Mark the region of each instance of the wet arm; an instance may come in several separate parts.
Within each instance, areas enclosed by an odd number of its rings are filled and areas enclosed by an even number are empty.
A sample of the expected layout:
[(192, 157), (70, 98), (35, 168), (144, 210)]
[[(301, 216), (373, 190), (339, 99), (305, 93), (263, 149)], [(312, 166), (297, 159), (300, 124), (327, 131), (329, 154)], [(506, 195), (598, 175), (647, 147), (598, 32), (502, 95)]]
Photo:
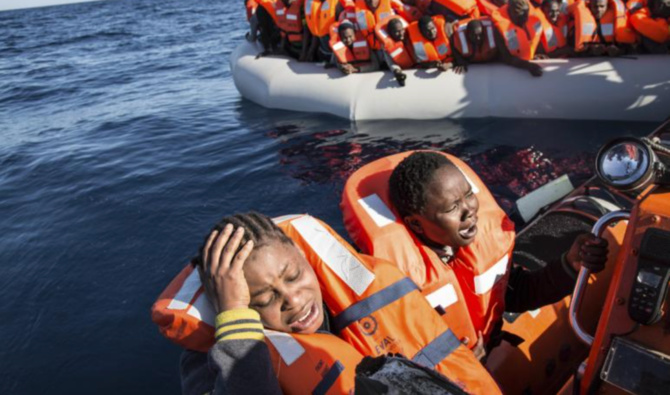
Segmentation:
[[(180, 366), (182, 381), (182, 393), (188, 395), (201, 395), (208, 393), (215, 395), (248, 395), (253, 393), (274, 394), (282, 394), (279, 385), (272, 369), (269, 351), (264, 341), (261, 322), (257, 313), (249, 309), (237, 309), (224, 312), (218, 315), (216, 319), (216, 329), (217, 341), (208, 354), (187, 350), (182, 354)], [(241, 319), (246, 322), (240, 324)]]
[(576, 280), (577, 274), (572, 267), (568, 264), (563, 255), (561, 258), (549, 263), (542, 269), (531, 272), (519, 266), (514, 267), (511, 272), (508, 283), (508, 288), (505, 295), (506, 311), (516, 313), (520, 313), (554, 303), (559, 301), (572, 292)]

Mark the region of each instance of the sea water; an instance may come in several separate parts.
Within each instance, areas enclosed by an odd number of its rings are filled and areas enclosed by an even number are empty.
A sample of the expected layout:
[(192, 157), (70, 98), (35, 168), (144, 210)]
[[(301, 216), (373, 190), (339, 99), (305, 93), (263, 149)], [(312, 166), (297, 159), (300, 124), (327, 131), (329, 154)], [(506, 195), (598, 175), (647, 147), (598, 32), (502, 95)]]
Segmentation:
[(232, 81), (227, 57), (244, 38), (245, 24), (242, 0), (112, 0), (0, 13), (0, 301), (0, 394), (179, 394), (179, 348), (162, 337), (150, 319), (150, 307), (160, 292), (197, 251), (210, 227), (224, 215), (253, 209), (271, 215), (310, 212), (344, 233), (338, 205), (345, 180), (355, 169), (374, 159), (404, 150), (433, 148), (460, 155), (478, 171), (508, 212), (518, 197), (567, 171), (576, 184), (589, 178), (595, 152), (602, 143), (618, 135), (644, 135), (654, 129), (655, 124), (491, 119), (458, 121), (352, 123), (328, 116), (268, 110), (240, 98)]

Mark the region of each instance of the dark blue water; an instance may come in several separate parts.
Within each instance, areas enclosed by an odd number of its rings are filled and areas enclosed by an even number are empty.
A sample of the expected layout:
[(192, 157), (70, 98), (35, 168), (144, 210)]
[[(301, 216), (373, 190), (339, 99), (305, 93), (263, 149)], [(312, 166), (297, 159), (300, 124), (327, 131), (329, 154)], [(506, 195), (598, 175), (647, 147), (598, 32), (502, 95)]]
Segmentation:
[(150, 320), (149, 309), (158, 294), (194, 253), (211, 225), (225, 214), (253, 209), (272, 215), (307, 212), (322, 218), (342, 232), (339, 199), (346, 176), (367, 161), (401, 150), (432, 147), (461, 155), (483, 175), (505, 209), (511, 209), (514, 200), (529, 190), (568, 171), (577, 182), (588, 178), (594, 153), (602, 142), (622, 134), (646, 135), (654, 124), (547, 121), (480, 120), (453, 122), (379, 122), (354, 125), (332, 117), (267, 110), (241, 99), (232, 82), (227, 57), (244, 36), (243, 1), (197, 0), (116, 0), (0, 13), (0, 301), (0, 394), (114, 394), (179, 393), (178, 358), (180, 350), (161, 337)]

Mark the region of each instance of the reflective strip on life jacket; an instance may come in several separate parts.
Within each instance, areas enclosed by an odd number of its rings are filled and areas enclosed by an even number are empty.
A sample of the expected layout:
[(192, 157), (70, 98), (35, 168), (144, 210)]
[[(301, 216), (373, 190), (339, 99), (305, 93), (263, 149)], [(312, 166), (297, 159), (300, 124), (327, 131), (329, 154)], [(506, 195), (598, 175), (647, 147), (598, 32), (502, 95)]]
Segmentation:
[(609, 37), (614, 35), (614, 25), (611, 23), (600, 24), (602, 34), (606, 37)]
[(511, 51), (518, 51), (520, 48), (520, 44), (518, 39), (516, 30), (509, 30), (505, 32), (505, 38), (508, 45), (508, 49)]
[(318, 255), (325, 264), (352, 290), (359, 296), (366, 290), (375, 279), (375, 275), (362, 264), (360, 260), (355, 256), (316, 220), (310, 216), (303, 216), (290, 222), (291, 224)]
[(367, 16), (365, 12), (366, 11), (359, 11), (355, 13), (356, 17), (356, 22), (360, 31), (365, 31), (369, 30), (368, 24), (367, 21)]
[(358, 202), (366, 211), (377, 225), (380, 228), (395, 223), (397, 219), (393, 213), (377, 194), (373, 194), (359, 199)]
[(290, 366), (305, 353), (305, 348), (301, 346), (299, 342), (294, 339), (290, 334), (271, 330), (264, 330), (264, 333), (267, 339), (271, 342), (286, 365)]
[(488, 293), (493, 287), (505, 274), (507, 272), (509, 260), (509, 256), (506, 254), (495, 264), (485, 272), (474, 277), (475, 293), (479, 295)]
[(459, 300), (453, 284), (446, 284), (446, 285), (431, 293), (425, 296), (426, 298), (433, 308), (439, 307), (446, 310), (450, 306), (457, 302)]

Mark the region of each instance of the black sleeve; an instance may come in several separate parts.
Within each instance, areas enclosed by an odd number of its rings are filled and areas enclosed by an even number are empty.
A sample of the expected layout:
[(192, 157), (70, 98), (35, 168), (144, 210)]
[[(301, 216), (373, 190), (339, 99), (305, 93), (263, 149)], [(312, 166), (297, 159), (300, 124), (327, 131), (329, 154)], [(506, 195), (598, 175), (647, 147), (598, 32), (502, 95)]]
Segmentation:
[(182, 395), (203, 395), (207, 393), (214, 395), (228, 395), (281, 394), (279, 384), (273, 372), (268, 347), (263, 341), (246, 339), (242, 340), (234, 340), (220, 341), (214, 345), (208, 354), (187, 350), (182, 353), (180, 365), (182, 384)]
[(577, 275), (572, 268), (562, 258), (550, 263), (542, 269), (535, 271), (529, 271), (519, 266), (514, 266), (511, 272), (508, 283), (508, 288), (505, 295), (506, 312), (520, 313), (558, 302), (573, 291)]

